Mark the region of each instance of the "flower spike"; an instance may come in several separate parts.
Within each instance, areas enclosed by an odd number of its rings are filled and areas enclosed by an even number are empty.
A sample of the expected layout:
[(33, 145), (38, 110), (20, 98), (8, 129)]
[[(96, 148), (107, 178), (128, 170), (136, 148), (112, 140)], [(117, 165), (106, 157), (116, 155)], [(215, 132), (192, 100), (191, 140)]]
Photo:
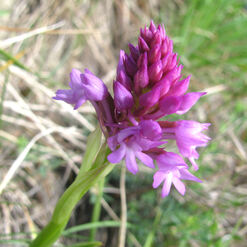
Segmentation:
[[(115, 164), (123, 161), (131, 174), (136, 174), (140, 169), (140, 162), (151, 169), (155, 169), (156, 162), (159, 169), (155, 170), (153, 178), (153, 187), (156, 188), (163, 183), (162, 190), (162, 198), (169, 195), (172, 184), (182, 196), (186, 190), (185, 184), (180, 180), (190, 180), (196, 182), (202, 182), (190, 172), (189, 168), (182, 157), (187, 158), (191, 163), (195, 171), (199, 168), (195, 160), (199, 158), (199, 154), (196, 149), (207, 145), (210, 138), (201, 132), (207, 130), (210, 124), (197, 122), (189, 120), (168, 121), (171, 114), (179, 116), (184, 114), (206, 93), (200, 92), (187, 92), (191, 76), (183, 77), (182, 72), (183, 67), (180, 63), (178, 54), (173, 51), (173, 42), (167, 35), (163, 25), (156, 26), (152, 20), (149, 27), (140, 28), (140, 34), (137, 40), (137, 45), (129, 44), (129, 54), (121, 49), (116, 72), (116, 77), (113, 81), (113, 87), (114, 97), (111, 96), (102, 80), (86, 69), (83, 74), (79, 70), (73, 69), (70, 75), (70, 90), (58, 90), (54, 99), (64, 101), (72, 105), (77, 109), (88, 99), (95, 108), (97, 116), (111, 152), (107, 157), (108, 161)], [(171, 140), (175, 142), (178, 148), (179, 154), (165, 151)], [(160, 121), (164, 116), (168, 119)]]

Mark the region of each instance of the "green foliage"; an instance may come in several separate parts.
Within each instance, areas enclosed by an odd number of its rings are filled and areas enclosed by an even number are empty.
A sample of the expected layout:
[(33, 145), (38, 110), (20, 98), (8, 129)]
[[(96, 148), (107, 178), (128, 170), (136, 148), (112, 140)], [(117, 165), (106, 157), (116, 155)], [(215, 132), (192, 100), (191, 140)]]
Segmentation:
[[(163, 200), (159, 208), (161, 215), (159, 215), (159, 223), (157, 228), (155, 228), (154, 241), (153, 245), (147, 245), (147, 241), (145, 246), (191, 246), (193, 242), (196, 243), (200, 246), (216, 246), (220, 247), (229, 246), (229, 245), (233, 239), (238, 239), (237, 229), (231, 233), (228, 238), (224, 239), (220, 238), (218, 234), (219, 227), (218, 223), (219, 217), (225, 217), (218, 212), (216, 213), (213, 208), (207, 208), (203, 207), (195, 201), (180, 203), (172, 196)], [(149, 223), (154, 219), (153, 215), (157, 202), (151, 193), (147, 193), (140, 196), (139, 203), (134, 202), (130, 202), (129, 207), (129, 219), (132, 224), (134, 221), (133, 233), (137, 236), (139, 241), (143, 243), (148, 235), (154, 231), (153, 225)], [(157, 216), (154, 221), (154, 225), (157, 221)], [(238, 230), (240, 223), (236, 227)]]
[(67, 246), (70, 247), (95, 247), (102, 246), (102, 244), (103, 243), (99, 242), (93, 241), (95, 242), (84, 242), (71, 245)]

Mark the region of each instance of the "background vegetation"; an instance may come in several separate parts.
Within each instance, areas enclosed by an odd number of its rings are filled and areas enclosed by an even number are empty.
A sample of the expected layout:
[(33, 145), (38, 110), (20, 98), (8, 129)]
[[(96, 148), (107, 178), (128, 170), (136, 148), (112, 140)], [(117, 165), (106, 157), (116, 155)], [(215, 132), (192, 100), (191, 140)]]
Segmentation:
[[(128, 42), (136, 43), (139, 28), (153, 20), (157, 23), (164, 23), (168, 34), (174, 40), (175, 50), (181, 57), (181, 62), (184, 66), (184, 75), (193, 74), (190, 89), (209, 92), (184, 118), (213, 123), (208, 133), (212, 138), (210, 145), (200, 151), (201, 156), (199, 161), (200, 169), (196, 174), (205, 181), (200, 185), (187, 183), (187, 194), (183, 198), (174, 190), (167, 199), (161, 200), (160, 192), (152, 189), (152, 175), (144, 168), (136, 177), (126, 172), (126, 188), (128, 221), (127, 236), (127, 246), (133, 247), (166, 246), (212, 246), (216, 247), (235, 246), (246, 246), (247, 236), (247, 155), (246, 151), (247, 141), (247, 4), (246, 0), (193, 0), (189, 1), (177, 0), (91, 0), (70, 0), (66, 1), (52, 0), (9, 0), (1, 2), (0, 19), (0, 156), (0, 246), (25, 246), (48, 221), (59, 197), (73, 180), (82, 160), (88, 134), (95, 128), (96, 120), (93, 108), (88, 103), (76, 111), (65, 104), (51, 100), (55, 90), (67, 86), (71, 68), (89, 68), (105, 82), (110, 88), (115, 75), (119, 49), (127, 49)], [(118, 165), (113, 173), (107, 178), (100, 203), (101, 211), (100, 218), (94, 223), (90, 223), (93, 207), (97, 202), (98, 186), (89, 192), (77, 207), (63, 235), (55, 246), (100, 246), (99, 240), (103, 246), (118, 246), (119, 218), (123, 209), (121, 203), (123, 188), (119, 184), (121, 169)], [(93, 229), (97, 229), (95, 241), (88, 242), (92, 233)]]

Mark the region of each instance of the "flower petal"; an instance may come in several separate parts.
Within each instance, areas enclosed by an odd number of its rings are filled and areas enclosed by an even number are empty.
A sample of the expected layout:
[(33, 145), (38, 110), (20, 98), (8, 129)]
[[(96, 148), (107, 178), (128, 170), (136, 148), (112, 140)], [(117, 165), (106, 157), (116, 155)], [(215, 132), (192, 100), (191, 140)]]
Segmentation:
[(156, 121), (150, 120), (142, 120), (139, 125), (140, 127), (140, 131), (142, 135), (152, 140), (160, 140), (162, 132), (162, 130), (160, 126)]
[(188, 158), (192, 165), (195, 171), (199, 170), (198, 169), (198, 167), (197, 163), (196, 163), (194, 158), (192, 157), (190, 157)]
[(159, 187), (160, 184), (165, 180), (166, 176), (166, 174), (162, 172), (158, 171), (154, 174), (153, 179), (153, 188), (155, 188)]
[(142, 152), (135, 152), (135, 154), (140, 161), (142, 161), (142, 163), (151, 168), (155, 168), (153, 161), (153, 159), (149, 156), (146, 154)]
[(188, 76), (188, 77), (182, 80), (175, 83), (170, 89), (167, 95), (177, 96), (181, 96), (182, 95), (187, 91), (189, 84), (191, 76)]
[(69, 86), (73, 89), (80, 88), (82, 83), (80, 76), (82, 74), (81, 71), (80, 71), (77, 69), (73, 68), (70, 74), (70, 78), (71, 80), (69, 84)]
[(198, 101), (200, 97), (206, 94), (205, 92), (190, 92), (192, 93), (187, 93), (187, 94), (182, 96), (181, 99), (181, 104), (179, 108), (176, 112), (177, 114), (181, 115), (185, 113), (190, 110), (191, 107)]
[(172, 181), (172, 173), (169, 173), (166, 177), (164, 182), (162, 190), (162, 194), (161, 194), (163, 198), (169, 195), (171, 187)]
[(102, 80), (97, 77), (90, 72), (89, 70), (85, 70), (85, 73), (80, 75), (81, 77), (83, 89), (84, 89), (87, 99), (95, 101), (100, 101), (107, 97), (108, 91), (105, 85)]
[(81, 97), (81, 99), (80, 97), (76, 103), (75, 102), (74, 110), (78, 109), (79, 107), (85, 103), (86, 99), (85, 97)]
[(126, 158), (125, 156), (126, 165), (127, 169), (133, 174), (136, 174), (138, 171), (138, 164), (137, 166), (135, 155), (133, 151), (129, 149), (127, 149), (126, 152)]
[(107, 158), (109, 162), (114, 163), (119, 163), (123, 158), (126, 152), (126, 147), (123, 143), (118, 149), (110, 154), (109, 154)]
[(72, 89), (66, 90), (57, 90), (56, 92), (56, 96), (52, 98), (56, 100), (61, 100), (69, 104), (74, 105), (75, 105), (74, 109), (76, 109), (80, 107), (86, 100), (86, 97), (85, 97), (83, 88), (79, 89), (81, 90), (75, 89), (77, 90)]
[(180, 169), (180, 171), (179, 171), (181, 175), (180, 179), (187, 180), (189, 180), (201, 183), (203, 182), (198, 178), (192, 174), (186, 169)]
[(165, 152), (165, 153), (158, 156), (156, 160), (157, 160), (158, 167), (163, 170), (163, 169), (167, 170), (168, 167), (173, 167), (177, 166), (181, 167), (188, 167), (182, 158), (182, 157), (175, 153), (171, 152)]
[(107, 143), (109, 147), (112, 151), (115, 150), (118, 144), (117, 137), (117, 135), (113, 135), (115, 136), (112, 136), (107, 139)]
[(172, 181), (174, 185), (178, 192), (182, 195), (184, 195), (186, 190), (185, 185), (175, 176), (174, 176)]

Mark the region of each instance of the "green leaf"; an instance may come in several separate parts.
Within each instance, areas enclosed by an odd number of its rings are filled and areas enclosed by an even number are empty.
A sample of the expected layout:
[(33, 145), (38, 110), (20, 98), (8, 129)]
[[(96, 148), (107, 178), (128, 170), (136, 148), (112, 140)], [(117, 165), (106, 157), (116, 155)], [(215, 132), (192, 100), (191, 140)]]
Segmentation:
[(65, 192), (59, 200), (54, 211), (51, 221), (48, 224), (41, 232), (35, 240), (31, 243), (30, 247), (48, 247), (52, 245), (59, 237), (62, 233), (71, 215), (72, 211), (78, 202), (87, 191), (97, 182), (102, 178), (106, 176), (116, 165), (105, 163), (98, 167), (90, 170), (80, 175)]
[(7, 246), (6, 245), (7, 244), (13, 244), (23, 246), (21, 247), (28, 246), (28, 244), (30, 241), (30, 239), (10, 239), (8, 240), (0, 240), (0, 244), (5, 244), (5, 245), (1, 245), (3, 246)]
[(0, 50), (0, 54), (5, 61), (13, 61), (14, 65), (15, 65), (25, 70), (30, 72), (30, 71), (26, 66), (19, 62), (20, 61), (8, 53), (1, 49)]
[(151, 247), (155, 236), (155, 234), (158, 229), (159, 224), (162, 216), (162, 212), (160, 207), (159, 207), (156, 209), (157, 213), (156, 211), (156, 216), (154, 220), (153, 226), (152, 227), (152, 231), (150, 231), (146, 239), (144, 247)]
[(71, 245), (67, 246), (70, 247), (95, 247), (102, 246), (102, 243), (97, 241), (92, 241), (94, 242), (84, 242)]
[(93, 168), (97, 168), (98, 166), (106, 161), (107, 161), (107, 157), (109, 153), (110, 154), (111, 151), (108, 146), (107, 143), (104, 143), (101, 148), (97, 156), (95, 161), (92, 166)]
[(97, 125), (96, 129), (90, 134), (88, 138), (86, 151), (84, 155), (83, 161), (78, 176), (79, 177), (86, 171), (88, 171), (91, 167), (93, 163), (101, 145), (102, 132), (100, 126), (101, 125)]
[(68, 236), (69, 235), (76, 232), (81, 231), (93, 229), (99, 228), (112, 227), (120, 227), (121, 223), (117, 221), (100, 221), (102, 222), (98, 222), (88, 223), (72, 227), (63, 231), (62, 235), (64, 236)]

